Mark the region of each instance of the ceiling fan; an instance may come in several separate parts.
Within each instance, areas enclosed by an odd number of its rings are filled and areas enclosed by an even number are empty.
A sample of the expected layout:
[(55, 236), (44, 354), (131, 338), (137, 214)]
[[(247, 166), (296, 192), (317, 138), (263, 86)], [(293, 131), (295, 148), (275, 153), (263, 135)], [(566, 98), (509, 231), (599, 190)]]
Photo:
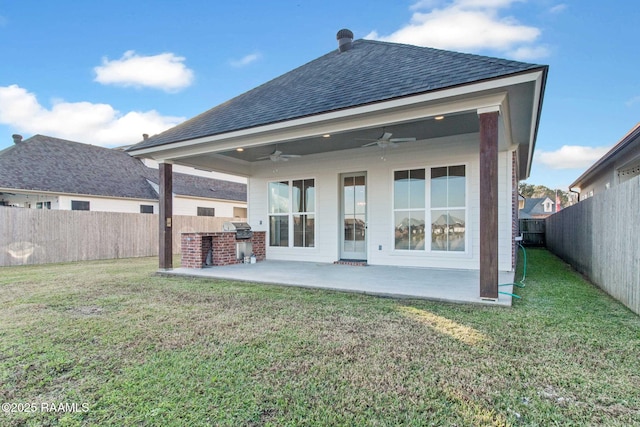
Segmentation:
[(396, 138), (392, 138), (392, 132), (384, 132), (382, 136), (376, 140), (372, 142), (362, 145), (365, 147), (376, 145), (384, 149), (388, 147), (395, 147), (398, 143), (416, 141), (415, 137)]
[(276, 149), (274, 152), (267, 156), (257, 158), (257, 160), (260, 160), (269, 159), (274, 162), (283, 161), (287, 161), (291, 158), (294, 158), (301, 157), (300, 155), (290, 154), (285, 154), (282, 152)]

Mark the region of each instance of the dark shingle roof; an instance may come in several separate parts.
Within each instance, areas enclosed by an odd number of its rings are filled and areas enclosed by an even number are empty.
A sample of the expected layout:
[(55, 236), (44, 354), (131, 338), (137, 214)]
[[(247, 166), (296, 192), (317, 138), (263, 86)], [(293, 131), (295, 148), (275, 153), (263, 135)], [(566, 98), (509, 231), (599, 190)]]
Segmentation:
[(547, 214), (549, 213), (544, 211), (543, 202), (549, 197), (544, 197), (540, 198), (525, 198), (525, 206), (520, 211), (520, 218), (524, 219), (525, 217), (521, 215), (523, 213), (530, 217), (533, 215)]
[[(173, 193), (180, 195), (226, 200), (230, 200), (246, 202), (247, 198), (247, 188), (246, 184), (235, 182), (173, 172)], [(157, 169), (147, 168), (146, 175), (147, 179), (157, 185), (159, 182)]]
[(462, 85), (542, 68), (543, 66), (514, 61), (402, 44), (357, 39), (350, 50), (340, 53), (336, 50), (287, 73), (203, 113), (175, 127), (135, 145), (132, 150), (233, 131), (377, 102)]
[[(147, 180), (158, 183), (158, 170), (146, 166), (139, 160), (122, 151), (40, 135), (35, 135), (0, 152), (0, 188), (6, 188), (63, 193), (146, 199), (158, 199), (158, 195)], [(246, 201), (246, 184), (174, 173), (173, 189), (176, 194), (228, 200)]]

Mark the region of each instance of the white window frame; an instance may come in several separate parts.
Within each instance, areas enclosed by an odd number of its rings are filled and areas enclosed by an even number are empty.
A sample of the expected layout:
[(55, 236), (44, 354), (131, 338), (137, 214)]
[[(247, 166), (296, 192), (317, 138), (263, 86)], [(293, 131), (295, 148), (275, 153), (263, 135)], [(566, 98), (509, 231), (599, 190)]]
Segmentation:
[[(429, 208), (427, 206), (428, 201), (427, 196), (430, 192), (427, 178), (427, 172), (429, 172), (429, 168), (422, 166), (416, 166), (418, 167), (413, 167), (394, 169), (391, 176), (392, 196), (391, 202), (392, 210), (393, 242), (391, 246), (394, 252), (403, 253), (425, 253), (427, 249), (427, 228), (428, 212)], [(395, 191), (395, 174), (398, 172), (408, 172), (416, 170), (423, 170), (425, 175), (425, 192), (424, 197), (425, 202), (423, 208), (411, 208), (410, 206), (406, 208), (396, 208), (395, 203), (396, 196)], [(397, 212), (410, 212), (413, 211), (419, 211), (423, 212), (425, 220), (425, 235), (424, 248), (420, 249), (413, 249), (409, 248), (405, 249), (400, 249), (396, 248), (395, 236), (396, 228), (395, 220)], [(411, 198), (409, 193), (409, 195), (409, 205)]]
[[(471, 172), (469, 162), (451, 162), (446, 164), (405, 166), (391, 170), (391, 246), (393, 255), (408, 256), (423, 256), (466, 257), (471, 253), (470, 243), (471, 239), (471, 234), (469, 218), (470, 178)], [(453, 167), (457, 166), (465, 166), (465, 207), (447, 207), (447, 210), (457, 209), (458, 210), (464, 210), (465, 232), (465, 251), (438, 251), (431, 248), (432, 239), (431, 234), (432, 214), (431, 199), (431, 175), (432, 169), (444, 167)], [(415, 249), (395, 249), (395, 213), (405, 209), (395, 209), (394, 200), (395, 202), (395, 173), (399, 171), (408, 171), (418, 169), (425, 169), (425, 175), (425, 246), (423, 250)]]
[[(464, 244), (464, 251), (434, 250), (431, 247), (431, 232), (429, 232), (430, 238), (429, 237), (428, 253), (447, 256), (459, 256), (468, 254), (470, 249), (469, 246), (469, 236), (470, 236), (468, 215), (469, 207), (469, 195), (470, 191), (469, 180), (469, 164), (466, 162), (454, 162), (441, 165), (433, 165), (428, 167), (429, 184), (427, 186), (427, 196), (428, 208), (427, 223), (430, 231), (433, 219), (432, 214), (432, 210), (464, 210), (465, 231)], [(432, 169), (447, 167), (455, 167), (457, 166), (464, 166), (465, 170), (465, 194), (464, 201), (465, 205), (462, 207), (449, 206), (445, 208), (431, 208), (431, 175)]]
[[(267, 228), (268, 229), (267, 244), (269, 248), (284, 248), (306, 250), (311, 250), (315, 249), (315, 240), (317, 236), (317, 179), (314, 177), (301, 178), (280, 179), (267, 182), (267, 215), (268, 219)], [(314, 211), (296, 212), (293, 211), (293, 181), (313, 181), (314, 191), (313, 205), (315, 209)], [(314, 237), (314, 246), (294, 246), (295, 241), (294, 228), (294, 216), (313, 215), (314, 219), (313, 233)], [(270, 185), (274, 183), (283, 183), (287, 181), (288, 191), (287, 197), (288, 201), (287, 212), (275, 213), (270, 213), (271, 199)], [(288, 237), (288, 243), (286, 246), (282, 245), (271, 245), (271, 216), (280, 216), (287, 217), (288, 221), (287, 227)]]

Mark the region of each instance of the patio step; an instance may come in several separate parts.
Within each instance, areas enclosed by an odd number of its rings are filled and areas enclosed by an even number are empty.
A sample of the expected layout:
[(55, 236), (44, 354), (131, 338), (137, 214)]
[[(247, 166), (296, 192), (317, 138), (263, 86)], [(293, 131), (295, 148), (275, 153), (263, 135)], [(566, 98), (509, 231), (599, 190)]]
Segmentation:
[(342, 259), (340, 260), (334, 261), (334, 264), (342, 265), (357, 266), (361, 266), (363, 267), (368, 265), (366, 261), (367, 260), (354, 260)]

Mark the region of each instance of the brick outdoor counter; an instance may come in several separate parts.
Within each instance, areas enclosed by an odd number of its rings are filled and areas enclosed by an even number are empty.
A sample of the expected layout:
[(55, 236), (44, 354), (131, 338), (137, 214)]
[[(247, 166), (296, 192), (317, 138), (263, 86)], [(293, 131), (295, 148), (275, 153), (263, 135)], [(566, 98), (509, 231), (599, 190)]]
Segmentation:
[(252, 243), (252, 250), (256, 257), (257, 262), (266, 259), (266, 248), (265, 243), (266, 235), (266, 231), (254, 231), (251, 239), (241, 240), (236, 240), (236, 232), (205, 232), (181, 233), (181, 266), (185, 268), (202, 268), (206, 266), (205, 263), (209, 250), (212, 249), (212, 253), (211, 266), (217, 266), (243, 263), (243, 260), (236, 259), (236, 242), (244, 242), (248, 241)]

